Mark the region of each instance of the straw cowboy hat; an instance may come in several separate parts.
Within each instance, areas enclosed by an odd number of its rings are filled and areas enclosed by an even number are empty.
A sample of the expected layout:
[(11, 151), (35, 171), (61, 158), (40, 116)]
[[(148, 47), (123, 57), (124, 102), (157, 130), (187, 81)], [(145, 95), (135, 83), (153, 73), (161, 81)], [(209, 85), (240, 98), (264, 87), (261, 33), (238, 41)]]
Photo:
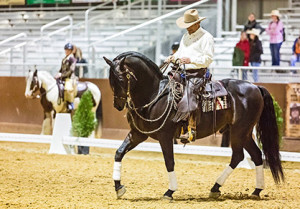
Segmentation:
[(281, 15), (278, 10), (272, 10), (271, 14), (270, 15), (270, 16), (274, 16), (281, 17)]
[(205, 17), (199, 17), (198, 12), (196, 9), (190, 9), (185, 12), (183, 17), (178, 18), (176, 21), (177, 26), (181, 28), (188, 28), (193, 25), (197, 23), (202, 21), (203, 20), (207, 18)]
[(247, 31), (247, 34), (253, 34), (257, 36), (261, 35), (260, 34), (260, 30), (255, 28), (252, 29)]

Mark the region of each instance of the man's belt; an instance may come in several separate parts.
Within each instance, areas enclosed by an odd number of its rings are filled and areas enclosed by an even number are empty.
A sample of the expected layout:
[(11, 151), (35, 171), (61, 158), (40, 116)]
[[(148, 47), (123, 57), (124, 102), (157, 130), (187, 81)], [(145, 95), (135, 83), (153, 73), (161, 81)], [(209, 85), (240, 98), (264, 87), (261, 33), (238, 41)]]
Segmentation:
[(197, 77), (200, 78), (200, 77), (202, 78), (205, 74), (207, 70), (207, 68), (202, 68), (198, 69), (187, 69), (186, 72), (186, 78), (193, 78)]

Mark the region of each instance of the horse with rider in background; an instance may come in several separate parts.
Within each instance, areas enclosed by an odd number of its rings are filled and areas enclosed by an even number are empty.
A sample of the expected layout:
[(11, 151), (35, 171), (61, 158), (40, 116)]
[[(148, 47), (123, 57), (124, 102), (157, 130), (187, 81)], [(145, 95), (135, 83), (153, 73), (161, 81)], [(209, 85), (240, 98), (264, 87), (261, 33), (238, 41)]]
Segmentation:
[[(42, 126), (42, 134), (51, 135), (53, 130), (55, 118), (56, 113), (64, 113), (69, 112), (68, 106), (67, 102), (61, 99), (60, 94), (60, 89), (59, 84), (55, 78), (47, 71), (40, 71), (36, 70), (34, 71), (29, 71), (28, 75), (26, 79), (26, 85), (25, 94), (26, 98), (40, 98), (44, 113), (44, 118)], [(94, 134), (95, 138), (100, 138), (102, 134), (102, 106), (101, 93), (98, 87), (94, 83), (88, 82), (80, 82), (76, 81), (74, 96), (74, 110), (76, 110), (80, 101), (81, 97), (85, 91), (91, 91), (93, 98), (93, 106), (92, 110), (95, 114), (95, 118), (97, 119), (97, 123)]]

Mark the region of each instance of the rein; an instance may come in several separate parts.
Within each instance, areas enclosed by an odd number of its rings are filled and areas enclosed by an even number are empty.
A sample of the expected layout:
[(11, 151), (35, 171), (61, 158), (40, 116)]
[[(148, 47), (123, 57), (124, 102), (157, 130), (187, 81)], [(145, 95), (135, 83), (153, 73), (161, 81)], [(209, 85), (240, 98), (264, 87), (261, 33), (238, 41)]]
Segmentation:
[[(172, 87), (171, 84), (175, 80), (173, 78), (169, 79), (168, 83), (164, 88), (153, 100), (139, 108), (135, 107), (134, 102), (133, 104), (132, 98), (130, 92), (130, 78), (132, 77), (136, 79), (134, 80), (137, 80), (133, 72), (132, 72), (127, 69), (124, 73), (127, 73), (126, 77), (128, 81), (127, 90), (127, 103), (126, 101), (128, 112), (132, 120), (134, 127), (140, 132), (144, 134), (151, 134), (156, 132), (160, 130), (165, 124), (171, 112), (172, 108), (172, 106), (176, 107), (176, 103), (175, 101), (177, 97), (178, 99), (178, 94), (176, 94), (176, 89), (175, 91), (174, 84)], [(162, 114), (158, 117), (154, 119), (148, 119), (144, 117), (137, 112), (137, 109), (141, 109), (146, 108), (153, 104), (155, 102), (163, 95), (165, 91), (169, 86), (171, 86), (172, 100), (168, 100), (168, 102), (166, 107)], [(167, 113), (164, 120), (161, 125), (157, 128), (151, 131), (144, 131), (139, 128), (136, 124), (131, 111), (129, 110), (133, 110), (140, 119), (147, 122), (155, 122), (163, 118), (163, 116)], [(179, 64), (175, 72), (177, 72), (180, 68)], [(168, 62), (167, 66), (164, 71), (166, 70), (169, 65), (169, 63)], [(165, 63), (165, 65), (163, 67), (167, 65)], [(120, 99), (124, 99), (126, 98), (122, 98)]]
[(53, 89), (57, 84), (55, 82), (48, 90), (42, 93), (35, 95), (33, 95), (33, 98), (37, 98), (38, 99), (45, 95)]

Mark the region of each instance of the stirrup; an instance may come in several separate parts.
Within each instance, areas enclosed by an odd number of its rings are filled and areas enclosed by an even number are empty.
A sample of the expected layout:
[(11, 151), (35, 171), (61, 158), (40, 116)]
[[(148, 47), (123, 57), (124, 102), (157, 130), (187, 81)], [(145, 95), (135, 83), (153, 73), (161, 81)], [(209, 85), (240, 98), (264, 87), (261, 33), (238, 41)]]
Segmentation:
[(181, 136), (179, 138), (183, 144), (185, 144), (195, 141), (196, 137), (196, 134), (195, 130), (194, 130), (189, 126), (188, 125), (188, 130), (185, 134), (182, 128), (182, 131)]
[(74, 110), (74, 103), (69, 103), (68, 101), (67, 108), (69, 111), (70, 111)]

